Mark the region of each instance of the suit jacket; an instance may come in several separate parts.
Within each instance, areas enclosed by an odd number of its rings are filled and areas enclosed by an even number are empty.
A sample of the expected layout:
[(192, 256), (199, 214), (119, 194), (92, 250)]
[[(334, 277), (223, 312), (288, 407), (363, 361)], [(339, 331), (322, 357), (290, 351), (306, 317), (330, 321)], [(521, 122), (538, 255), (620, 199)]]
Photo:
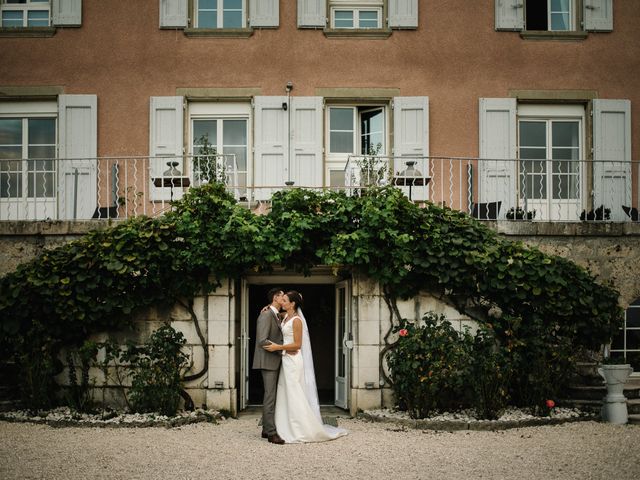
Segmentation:
[(280, 368), (282, 351), (270, 352), (261, 347), (267, 344), (269, 339), (274, 343), (283, 344), (283, 338), (278, 319), (272, 309), (269, 308), (260, 314), (257, 320), (255, 349), (252, 369), (277, 370)]

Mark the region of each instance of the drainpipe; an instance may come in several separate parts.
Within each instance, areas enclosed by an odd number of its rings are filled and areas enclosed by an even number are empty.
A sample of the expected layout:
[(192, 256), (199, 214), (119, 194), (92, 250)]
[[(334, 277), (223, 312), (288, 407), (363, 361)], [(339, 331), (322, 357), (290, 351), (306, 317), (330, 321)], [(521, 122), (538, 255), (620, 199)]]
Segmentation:
[(290, 97), (290, 93), (293, 88), (293, 84), (290, 80), (286, 85), (285, 89), (287, 96), (287, 103), (288, 125), (287, 148), (288, 156), (287, 154), (288, 164), (288, 172), (287, 185), (292, 184), (291, 179), (291, 120)]

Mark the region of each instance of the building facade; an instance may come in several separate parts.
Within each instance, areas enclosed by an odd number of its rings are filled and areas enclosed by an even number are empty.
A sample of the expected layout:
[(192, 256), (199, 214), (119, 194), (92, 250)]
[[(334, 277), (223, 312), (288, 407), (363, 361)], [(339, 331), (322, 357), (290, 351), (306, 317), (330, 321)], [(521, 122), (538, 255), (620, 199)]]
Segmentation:
[[(633, 238), (639, 236), (640, 179), (638, 115), (640, 99), (639, 33), (640, 5), (636, 0), (449, 0), (148, 0), (135, 2), (64, 0), (0, 0), (0, 222), (7, 233), (19, 222), (103, 220), (141, 214), (160, 215), (190, 187), (222, 176), (239, 202), (258, 209), (268, 206), (271, 193), (288, 185), (351, 190), (375, 183), (393, 183), (415, 201), (431, 200), (470, 213), (478, 219), (496, 221), (500, 231), (541, 246), (551, 237), (551, 251), (567, 237), (611, 238), (613, 228), (633, 248)], [(226, 362), (211, 363), (209, 377), (226, 368), (226, 379), (219, 386), (226, 408), (241, 408), (253, 401), (249, 364), (250, 325), (265, 287), (272, 284), (306, 287), (332, 305), (323, 311), (332, 320), (326, 400), (352, 410), (374, 406), (365, 396), (379, 398), (379, 352), (385, 312), (364, 306), (375, 287), (363, 279), (334, 277), (320, 271), (310, 281), (289, 275), (244, 278), (228, 287), (226, 304), (217, 314), (228, 330)], [(621, 301), (627, 309), (627, 324), (613, 348), (631, 358), (640, 357), (640, 281), (625, 281)], [(417, 319), (430, 301), (416, 300), (409, 309)], [(631, 255), (631, 271), (638, 271), (637, 255)], [(575, 228), (583, 222), (600, 223), (592, 228)], [(505, 227), (513, 219), (522, 219), (517, 228)]]

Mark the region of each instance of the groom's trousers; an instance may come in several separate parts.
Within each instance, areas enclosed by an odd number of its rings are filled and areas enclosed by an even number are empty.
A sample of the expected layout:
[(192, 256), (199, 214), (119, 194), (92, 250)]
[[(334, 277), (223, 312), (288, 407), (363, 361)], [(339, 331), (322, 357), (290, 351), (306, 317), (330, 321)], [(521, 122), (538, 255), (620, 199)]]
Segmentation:
[(262, 426), (263, 431), (268, 435), (272, 435), (277, 433), (275, 423), (275, 409), (277, 386), (279, 370), (269, 370), (261, 369), (264, 389), (263, 405)]

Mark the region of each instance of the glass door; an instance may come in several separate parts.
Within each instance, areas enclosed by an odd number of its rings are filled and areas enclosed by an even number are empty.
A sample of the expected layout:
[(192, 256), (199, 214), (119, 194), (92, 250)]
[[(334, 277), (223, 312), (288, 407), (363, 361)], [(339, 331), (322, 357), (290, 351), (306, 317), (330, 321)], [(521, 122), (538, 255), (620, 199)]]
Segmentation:
[(350, 383), (350, 363), (351, 351), (353, 344), (351, 330), (349, 281), (344, 281), (336, 284), (335, 291), (336, 317), (336, 336), (335, 340), (336, 344), (335, 377), (335, 405), (344, 409), (348, 409), (348, 402)]
[(535, 211), (535, 220), (578, 220), (581, 203), (581, 124), (581, 120), (521, 119), (519, 123), (519, 175), (520, 207), (529, 212)]

